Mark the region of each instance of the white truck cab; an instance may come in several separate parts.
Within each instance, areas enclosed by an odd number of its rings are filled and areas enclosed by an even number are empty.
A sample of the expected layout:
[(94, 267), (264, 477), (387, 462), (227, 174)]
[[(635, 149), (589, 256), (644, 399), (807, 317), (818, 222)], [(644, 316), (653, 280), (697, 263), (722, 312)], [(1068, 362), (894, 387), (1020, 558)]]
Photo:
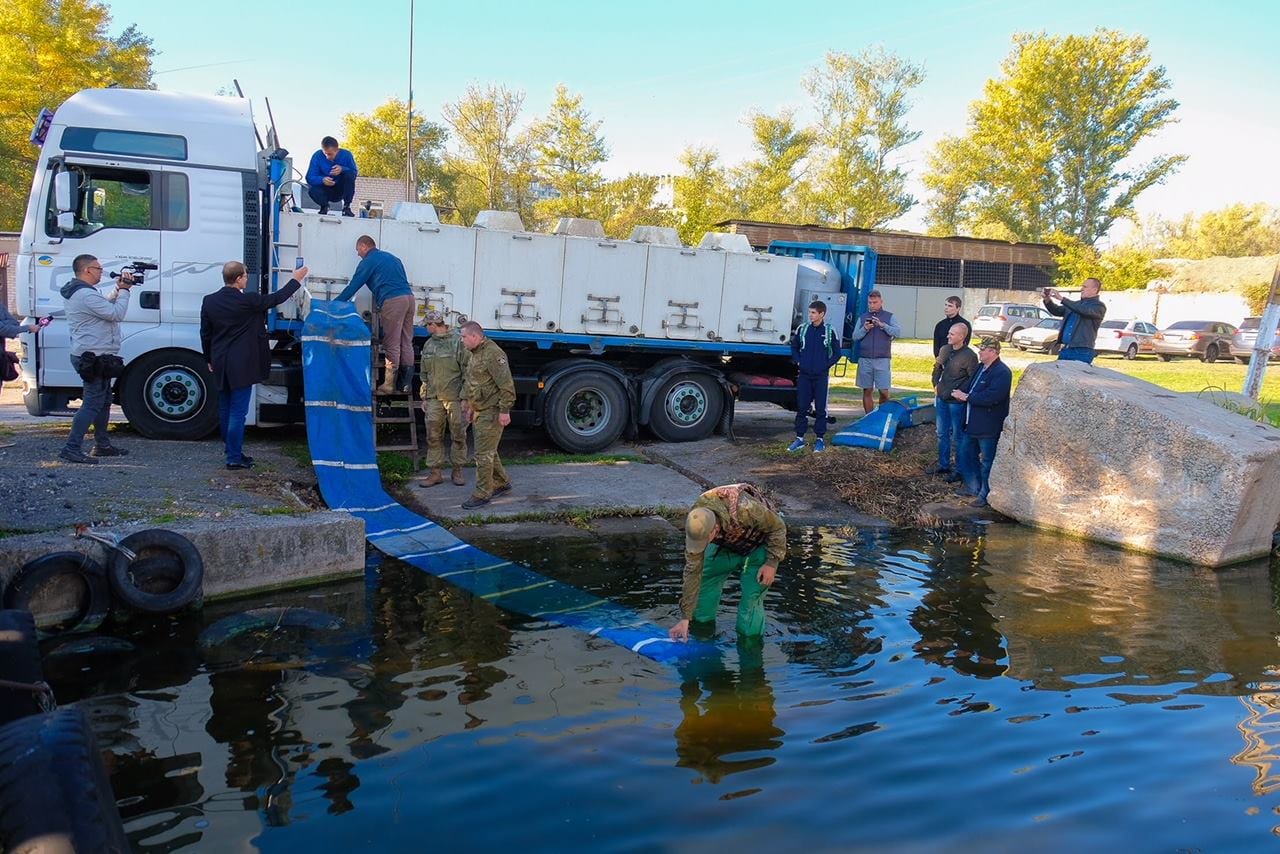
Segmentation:
[(133, 263), (144, 266), (143, 283), (134, 287), (122, 329), (122, 355), (129, 367), (116, 388), (127, 418), (146, 436), (183, 439), (208, 434), (217, 424), (199, 339), (199, 314), (203, 296), (222, 287), (221, 268), (227, 260), (243, 260), (257, 277), (261, 252), (259, 188), (265, 184), (249, 100), (139, 90), (97, 89), (81, 91), (59, 106), (45, 137), (22, 230), (17, 270), (19, 309), (31, 316), (51, 314), (56, 318), (25, 351), (23, 378), (27, 408), (34, 414), (49, 414), (81, 394), (81, 380), (70, 365), (68, 326), (58, 321), (65, 305), (59, 289), (73, 278), (72, 261), (83, 253), (97, 257), (108, 274)]

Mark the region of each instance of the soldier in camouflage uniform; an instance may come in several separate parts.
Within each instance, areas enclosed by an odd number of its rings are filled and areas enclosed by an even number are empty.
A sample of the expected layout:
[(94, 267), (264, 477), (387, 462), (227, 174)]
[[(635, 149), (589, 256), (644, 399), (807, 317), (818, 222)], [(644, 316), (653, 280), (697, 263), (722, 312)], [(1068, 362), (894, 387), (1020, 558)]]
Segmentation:
[(419, 486), (430, 487), (443, 483), (442, 469), (446, 460), (444, 439), (447, 428), (451, 439), (450, 459), (452, 483), (459, 486), (465, 485), (462, 468), (467, 456), (466, 429), (461, 402), (464, 369), (469, 355), (458, 333), (449, 329), (443, 313), (429, 310), (425, 316), (425, 324), (430, 336), (422, 347), (420, 368), (421, 396), (425, 412), (427, 435), (427, 460), (430, 470), (428, 477)]
[(474, 492), (461, 506), (467, 510), (489, 503), (493, 496), (511, 490), (511, 484), (498, 456), (498, 447), (504, 428), (510, 424), (510, 410), (516, 399), (514, 384), (506, 356), (498, 345), (486, 337), (480, 324), (470, 320), (461, 327), (462, 342), (470, 354), (464, 375), (463, 402), (465, 419), (472, 424), (475, 449), (476, 479)]
[(786, 526), (772, 503), (754, 484), (742, 483), (713, 488), (696, 499), (686, 518), (686, 560), (680, 604), (681, 620), (668, 632), (672, 640), (684, 641), (688, 639), (690, 619), (699, 623), (714, 622), (724, 584), (731, 574), (741, 574), (741, 596), (736, 626), (740, 639), (762, 636), (764, 624), (763, 597), (774, 580), (778, 565), (786, 553)]

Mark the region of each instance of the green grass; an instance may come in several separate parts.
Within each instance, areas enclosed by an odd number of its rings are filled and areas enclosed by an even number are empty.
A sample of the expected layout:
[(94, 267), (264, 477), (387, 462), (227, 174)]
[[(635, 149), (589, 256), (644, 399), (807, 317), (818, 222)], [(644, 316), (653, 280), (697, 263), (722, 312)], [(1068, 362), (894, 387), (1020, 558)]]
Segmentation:
[(301, 466), (306, 467), (311, 467), (312, 463), (308, 442), (291, 440), (282, 443), (280, 447), (281, 453), (287, 457), (291, 458)]
[(258, 508), (253, 511), (256, 515), (265, 516), (294, 516), (303, 514), (310, 511), (306, 509), (292, 506), (278, 506), (274, 507)]
[(405, 483), (414, 476), (416, 470), (411, 456), (400, 452), (382, 451), (377, 453), (377, 462), (382, 479), (391, 483)]
[(455, 520), (444, 520), (440, 523), (448, 528), (466, 525), (481, 525), (493, 522), (535, 522), (564, 523), (576, 528), (587, 529), (592, 520), (606, 518), (635, 518), (658, 516), (671, 520), (682, 518), (688, 509), (663, 506), (634, 508), (609, 507), (586, 508), (568, 511), (540, 512), (529, 512), (507, 515), (474, 514)]
[[(1231, 361), (1221, 361), (1211, 364), (1189, 359), (1161, 362), (1148, 355), (1132, 361), (1105, 354), (1095, 359), (1094, 366), (1110, 369), (1154, 384), (1173, 391), (1197, 393), (1209, 390), (1242, 391), (1247, 366)], [(892, 376), (895, 389), (918, 390), (928, 394), (931, 386), (933, 360), (926, 356), (903, 355), (892, 358)], [(1280, 364), (1268, 367), (1259, 398), (1268, 420), (1280, 419)], [(832, 396), (836, 399), (860, 398), (860, 392), (855, 383), (856, 366), (851, 366), (847, 377), (831, 379)], [(1004, 351), (1004, 356), (1040, 362), (1054, 361), (1054, 356), (1026, 353), (1012, 349)], [(1023, 372), (1023, 368), (1012, 368), (1015, 386)]]

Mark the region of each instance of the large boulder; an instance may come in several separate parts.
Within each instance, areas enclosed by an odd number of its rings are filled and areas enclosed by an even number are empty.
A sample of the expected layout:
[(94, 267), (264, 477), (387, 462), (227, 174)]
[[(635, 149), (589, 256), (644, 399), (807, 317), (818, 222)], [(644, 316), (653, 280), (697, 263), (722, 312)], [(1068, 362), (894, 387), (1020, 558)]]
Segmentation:
[(1053, 362), (1030, 365), (1015, 391), (990, 478), (989, 503), (999, 511), (1029, 525), (1059, 530), (1125, 547), (1206, 566), (1221, 566), (1268, 554), (1280, 516), (1280, 430), (1219, 407), (1209, 400), (1176, 393), (1099, 366), (1070, 362)]

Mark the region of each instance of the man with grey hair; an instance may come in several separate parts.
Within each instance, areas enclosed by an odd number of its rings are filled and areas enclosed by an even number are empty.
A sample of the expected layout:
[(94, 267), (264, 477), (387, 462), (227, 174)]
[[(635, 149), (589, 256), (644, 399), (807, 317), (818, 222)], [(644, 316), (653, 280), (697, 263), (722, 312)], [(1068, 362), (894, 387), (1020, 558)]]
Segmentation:
[(868, 311), (861, 317), (852, 334), (854, 343), (860, 342), (856, 382), (863, 392), (864, 411), (869, 414), (875, 407), (873, 400), (873, 391), (878, 389), (880, 405), (888, 401), (891, 384), (890, 366), (892, 340), (901, 336), (901, 330), (892, 313), (884, 310), (882, 294), (879, 290), (872, 290), (867, 297)]

